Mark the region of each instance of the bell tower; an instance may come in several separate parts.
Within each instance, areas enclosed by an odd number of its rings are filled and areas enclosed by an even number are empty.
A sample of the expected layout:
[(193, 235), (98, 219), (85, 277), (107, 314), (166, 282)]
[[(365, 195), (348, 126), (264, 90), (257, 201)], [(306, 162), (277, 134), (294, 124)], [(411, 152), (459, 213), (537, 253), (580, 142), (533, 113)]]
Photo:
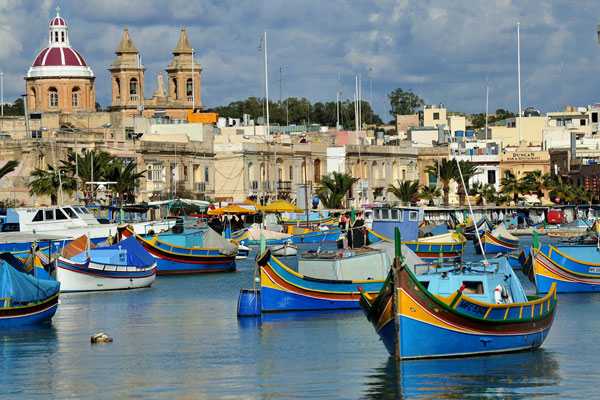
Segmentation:
[(194, 60), (194, 51), (191, 46), (185, 31), (185, 27), (182, 27), (180, 37), (175, 49), (173, 52), (174, 58), (166, 70), (168, 78), (168, 98), (170, 102), (181, 107), (199, 109), (204, 108), (201, 99), (201, 75), (202, 69), (198, 63)]
[(142, 113), (144, 106), (144, 74), (146, 69), (142, 63), (141, 57), (138, 51), (135, 47), (126, 27), (119, 45), (115, 52), (117, 56), (114, 62), (109, 69), (111, 76), (111, 83), (112, 97), (110, 111), (129, 110), (128, 114)]

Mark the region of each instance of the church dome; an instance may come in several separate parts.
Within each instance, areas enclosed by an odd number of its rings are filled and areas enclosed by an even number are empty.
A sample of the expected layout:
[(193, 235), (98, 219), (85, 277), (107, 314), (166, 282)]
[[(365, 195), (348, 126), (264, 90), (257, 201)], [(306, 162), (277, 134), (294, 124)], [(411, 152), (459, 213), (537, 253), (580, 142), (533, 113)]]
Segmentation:
[(50, 21), (49, 31), (49, 46), (40, 52), (33, 63), (27, 74), (27, 78), (34, 77), (94, 77), (93, 71), (87, 65), (80, 53), (70, 46), (68, 35), (68, 27), (66, 22), (59, 14), (59, 10), (57, 7), (57, 16)]

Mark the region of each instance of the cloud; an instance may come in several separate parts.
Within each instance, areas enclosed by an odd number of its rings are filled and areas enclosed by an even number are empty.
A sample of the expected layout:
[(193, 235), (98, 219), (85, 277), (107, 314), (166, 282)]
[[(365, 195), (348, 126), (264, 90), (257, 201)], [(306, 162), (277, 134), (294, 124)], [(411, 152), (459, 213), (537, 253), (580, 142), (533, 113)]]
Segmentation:
[[(168, 2), (153, 0), (87, 2), (61, 0), (61, 15), (68, 21), (71, 44), (82, 53), (96, 75), (97, 100), (106, 107), (110, 100), (110, 77), (107, 70), (113, 61), (123, 30), (127, 26), (146, 67), (146, 92), (148, 96), (156, 87), (156, 75), (168, 65), (183, 25), (202, 67), (202, 99), (205, 106), (212, 107), (253, 96), (262, 96), (263, 69), (258, 43), (266, 28), (268, 37), (270, 97), (279, 97), (279, 67), (282, 71), (282, 96), (305, 97), (312, 101), (333, 101), (341, 84), (344, 99), (352, 98), (356, 74), (362, 75), (363, 99), (373, 98), (374, 111), (387, 120), (389, 107), (384, 101), (386, 95), (399, 87), (422, 95), (428, 103), (443, 103), (450, 109), (469, 113), (485, 111), (485, 72), (490, 71), (490, 109), (503, 108), (517, 112), (516, 53), (516, 23), (521, 22), (521, 55), (523, 106), (532, 106), (543, 111), (554, 111), (562, 106), (562, 60), (567, 104), (584, 105), (598, 102), (600, 47), (597, 41), (596, 19), (600, 5), (597, 1), (583, 0), (575, 3), (564, 0), (544, 3), (504, 0), (496, 2), (379, 0), (369, 2), (300, 0), (276, 1), (258, 0), (253, 2), (172, 0)], [(38, 52), (47, 45), (48, 23), (55, 13), (55, 2), (4, 0), (0, 5), (0, 69), (4, 72), (5, 100), (17, 98), (24, 90), (23, 78)]]

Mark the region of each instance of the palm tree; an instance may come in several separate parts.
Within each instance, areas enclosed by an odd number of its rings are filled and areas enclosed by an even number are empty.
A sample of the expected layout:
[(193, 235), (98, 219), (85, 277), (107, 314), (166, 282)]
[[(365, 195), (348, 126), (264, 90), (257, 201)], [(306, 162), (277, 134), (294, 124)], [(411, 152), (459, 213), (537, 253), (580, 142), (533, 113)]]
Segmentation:
[(415, 201), (417, 196), (419, 192), (419, 183), (416, 181), (403, 181), (397, 180), (399, 186), (395, 186), (392, 184), (389, 185), (387, 191), (388, 193), (392, 193), (402, 202), (406, 204)]
[[(111, 164), (116, 158), (106, 152), (93, 149), (82, 156), (77, 156), (77, 172), (79, 177), (80, 183), (105, 180)], [(67, 155), (67, 161), (61, 160), (65, 169), (73, 175), (75, 175), (76, 169), (75, 162), (76, 158), (75, 153), (71, 152)], [(90, 198), (94, 187), (91, 187), (83, 190), (87, 193), (86, 197)]]
[(506, 171), (505, 177), (501, 179), (500, 185), (502, 186), (501, 192), (508, 195), (512, 195), (515, 205), (517, 204), (519, 196), (522, 192), (523, 187), (512, 171), (508, 170), (510, 171)]
[(0, 178), (4, 177), (6, 175), (14, 170), (19, 164), (19, 162), (15, 160), (9, 160), (5, 165), (0, 168)]
[(571, 201), (576, 198), (573, 186), (566, 182), (563, 182), (562, 176), (555, 176), (554, 180), (550, 183), (549, 187), (550, 191), (550, 197), (554, 198), (558, 197), (561, 202), (569, 203)]
[(472, 196), (477, 196), (478, 198), (476, 204), (477, 205), (482, 205), (486, 204), (487, 200), (486, 193), (487, 185), (490, 185), (488, 184), (484, 185), (480, 182), (475, 182), (469, 190), (469, 195)]
[(530, 193), (536, 193), (537, 197), (542, 201), (544, 194), (543, 189), (547, 189), (549, 184), (552, 180), (550, 174), (548, 173), (543, 174), (541, 170), (534, 170), (526, 173), (522, 179), (524, 185)]
[[(30, 193), (31, 195), (50, 196), (51, 202), (52, 205), (56, 205), (61, 188), (61, 183), (63, 192), (70, 194), (75, 191), (75, 178), (65, 175), (65, 169), (56, 170), (50, 165), (48, 165), (48, 170), (45, 170), (37, 168), (30, 173), (32, 177), (36, 178), (29, 182)], [(60, 178), (59, 180), (59, 174), (62, 174)]]
[(594, 196), (594, 192), (592, 190), (588, 189), (583, 186), (579, 186), (577, 187), (573, 187), (573, 189), (572, 189), (575, 199), (577, 199), (578, 203), (586, 203), (591, 205), (591, 202)]
[(454, 179), (458, 184), (458, 190), (457, 190), (459, 197), (459, 204), (464, 206), (465, 200), (465, 194), (461, 179), (460, 173), (462, 171), (462, 177), (468, 192), (469, 188), (469, 180), (474, 176), (480, 173), (479, 169), (475, 163), (467, 160), (459, 160), (460, 172), (457, 167), (456, 171), (456, 175)]
[(129, 193), (139, 186), (138, 179), (146, 177), (145, 176), (144, 172), (135, 173), (137, 165), (134, 163), (124, 164), (120, 161), (114, 160), (107, 167), (106, 173), (104, 177), (109, 181), (117, 183), (112, 185), (114, 190), (117, 193), (119, 201), (122, 202), (125, 198), (125, 192)]
[(451, 181), (457, 176), (458, 172), (456, 162), (445, 159), (440, 160), (431, 165), (425, 167), (424, 171), (432, 175), (436, 176), (442, 184), (443, 194), (443, 202), (446, 207), (449, 202), (448, 200), (449, 196), (450, 186)]
[(331, 176), (324, 175), (318, 183), (319, 187), (317, 190), (317, 195), (319, 198), (327, 208), (339, 208), (343, 199), (354, 183), (359, 180), (346, 173), (341, 173), (334, 171)]
[(421, 199), (428, 200), (428, 204), (429, 206), (433, 206), (434, 205), (434, 201), (433, 200), (441, 196), (441, 190), (435, 186), (433, 185), (427, 186), (429, 185), (423, 185), (422, 184), (420, 193), (418, 195)]

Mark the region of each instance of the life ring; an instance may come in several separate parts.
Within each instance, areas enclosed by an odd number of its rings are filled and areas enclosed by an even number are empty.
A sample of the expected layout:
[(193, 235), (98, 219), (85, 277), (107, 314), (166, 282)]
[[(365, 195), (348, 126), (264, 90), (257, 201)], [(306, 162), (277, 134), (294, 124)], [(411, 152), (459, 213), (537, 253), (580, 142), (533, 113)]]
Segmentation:
[(513, 301), (507, 289), (504, 285), (497, 285), (495, 289), (494, 295), (495, 297), (495, 303), (498, 304), (505, 304), (512, 303)]

